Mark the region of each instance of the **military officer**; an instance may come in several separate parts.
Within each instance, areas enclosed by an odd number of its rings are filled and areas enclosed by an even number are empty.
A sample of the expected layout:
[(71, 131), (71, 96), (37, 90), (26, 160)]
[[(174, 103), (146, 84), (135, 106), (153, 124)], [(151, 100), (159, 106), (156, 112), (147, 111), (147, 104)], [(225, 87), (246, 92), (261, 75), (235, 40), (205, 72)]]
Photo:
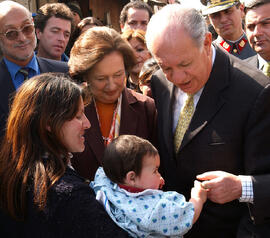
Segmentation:
[(245, 59), (252, 56), (256, 54), (250, 46), (245, 33), (243, 29), (242, 20), (244, 16), (244, 6), (237, 0), (201, 0), (201, 3), (205, 6), (202, 10), (203, 15), (208, 15), (210, 22), (213, 26), (218, 35), (217, 39), (213, 42), (223, 48), (226, 51), (241, 59)]

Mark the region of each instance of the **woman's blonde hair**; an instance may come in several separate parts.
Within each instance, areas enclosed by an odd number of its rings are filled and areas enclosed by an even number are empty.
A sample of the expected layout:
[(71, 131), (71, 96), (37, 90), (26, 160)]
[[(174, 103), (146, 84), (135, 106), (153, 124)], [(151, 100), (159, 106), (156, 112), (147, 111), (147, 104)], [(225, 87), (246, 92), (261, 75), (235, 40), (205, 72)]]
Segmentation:
[(126, 41), (130, 41), (133, 38), (135, 38), (142, 42), (146, 47), (145, 35), (145, 31), (144, 31), (140, 29), (128, 29), (124, 31), (123, 31), (122, 35), (121, 35), (123, 39), (128, 40)]

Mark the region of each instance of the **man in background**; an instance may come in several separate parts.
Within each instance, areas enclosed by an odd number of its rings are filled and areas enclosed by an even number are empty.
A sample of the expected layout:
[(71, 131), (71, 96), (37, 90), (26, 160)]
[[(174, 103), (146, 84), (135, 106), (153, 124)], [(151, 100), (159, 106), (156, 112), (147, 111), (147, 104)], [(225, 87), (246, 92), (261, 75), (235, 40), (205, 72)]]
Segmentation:
[(263, 71), (264, 74), (270, 77), (270, 0), (250, 0), (245, 2), (245, 10), (246, 14), (245, 18), (246, 26), (246, 32), (249, 42), (251, 46), (257, 54), (256, 55), (245, 60), (255, 67)]
[(73, 15), (74, 23), (76, 27), (78, 24), (83, 18), (82, 12), (79, 4), (75, 1), (73, 1), (65, 3), (70, 9)]
[(131, 28), (132, 29), (140, 29), (146, 31), (147, 25), (153, 13), (153, 11), (151, 7), (146, 3), (142, 1), (132, 1), (125, 5), (122, 10), (120, 14), (120, 27), (122, 32), (127, 29)]
[(25, 80), (41, 73), (48, 72), (67, 72), (68, 70), (67, 64), (63, 62), (54, 61), (38, 57), (34, 54), (34, 50), (36, 47), (36, 40), (34, 24), (31, 14), (25, 7), (13, 1), (4, 1), (0, 3), (0, 47), (3, 54), (3, 58), (0, 62), (0, 139), (4, 133), (4, 130), (9, 110), (10, 101), (13, 95)]
[(38, 40), (37, 56), (51, 59), (55, 60), (59, 60), (67, 62), (68, 58), (64, 53), (69, 40), (74, 28), (73, 15), (71, 11), (65, 4), (61, 3), (47, 3), (41, 7), (37, 12), (37, 14), (34, 19), (35, 23), (36, 33)]

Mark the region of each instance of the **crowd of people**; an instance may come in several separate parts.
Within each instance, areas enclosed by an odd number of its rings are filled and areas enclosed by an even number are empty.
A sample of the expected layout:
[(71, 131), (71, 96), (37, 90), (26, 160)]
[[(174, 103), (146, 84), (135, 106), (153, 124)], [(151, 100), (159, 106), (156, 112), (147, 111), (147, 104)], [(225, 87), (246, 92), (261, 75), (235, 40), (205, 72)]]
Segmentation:
[[(107, 26), (95, 17), (83, 17), (78, 3), (47, 3), (40, 7), (35, 16), (19, 3), (7, 0), (0, 3), (0, 93), (0, 237), (183, 237), (236, 238), (267, 237), (270, 232), (270, 189), (270, 148), (267, 143), (270, 136), (270, 0), (201, 0), (203, 7), (199, 10), (180, 3), (168, 4), (155, 12), (145, 1), (131, 1), (124, 6), (119, 17), (120, 32)], [(217, 38), (209, 30), (212, 26)]]

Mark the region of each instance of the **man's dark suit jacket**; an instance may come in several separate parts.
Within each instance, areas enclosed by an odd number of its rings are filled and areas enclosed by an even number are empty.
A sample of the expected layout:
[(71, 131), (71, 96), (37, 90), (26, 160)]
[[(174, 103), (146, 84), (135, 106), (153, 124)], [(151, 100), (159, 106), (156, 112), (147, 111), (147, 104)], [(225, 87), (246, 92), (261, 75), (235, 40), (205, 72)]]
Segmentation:
[[(121, 120), (119, 135), (128, 134), (138, 136), (148, 140), (154, 144), (156, 144), (156, 110), (153, 99), (144, 95), (137, 93), (132, 90), (125, 88), (122, 94)], [(96, 171), (99, 166), (101, 166), (101, 161), (105, 148), (94, 104), (92, 103), (85, 108), (85, 113), (91, 124), (91, 127), (85, 132), (85, 148), (84, 152), (74, 154), (72, 160), (72, 164), (81, 176), (93, 180)]]
[[(3, 59), (2, 59), (0, 63), (0, 139), (3, 135), (7, 117), (9, 112), (10, 103), (10, 99), (16, 91), (9, 72), (7, 67)], [(53, 72), (62, 72), (64, 73), (68, 72), (68, 68), (67, 63), (62, 62), (43, 58), (39, 57), (37, 57), (38, 65), (39, 65), (40, 73)]]
[[(161, 70), (152, 77), (151, 86), (158, 113), (158, 129), (159, 149), (161, 160), (161, 173), (164, 177), (167, 190), (175, 190), (185, 195), (188, 200), (196, 175), (209, 171), (222, 170), (237, 175), (253, 175), (254, 197), (254, 203), (248, 207), (246, 203), (241, 203), (237, 200), (222, 205), (216, 204), (208, 200), (204, 206), (200, 217), (191, 230), (185, 237), (196, 237), (231, 238), (236, 236), (240, 220), (244, 214), (247, 221), (242, 223), (242, 227), (249, 222), (250, 224), (257, 223), (250, 230), (265, 224), (269, 226), (270, 216), (270, 148), (269, 144), (270, 138), (270, 89), (269, 80), (262, 73), (243, 63), (235, 57), (231, 56), (216, 47), (216, 56), (212, 70), (198, 103), (188, 130), (185, 135), (179, 151), (176, 156), (174, 155), (172, 125), (172, 110), (174, 85), (165, 78)], [(249, 210), (254, 221), (250, 220)], [(237, 237), (250, 237), (241, 235)]]

